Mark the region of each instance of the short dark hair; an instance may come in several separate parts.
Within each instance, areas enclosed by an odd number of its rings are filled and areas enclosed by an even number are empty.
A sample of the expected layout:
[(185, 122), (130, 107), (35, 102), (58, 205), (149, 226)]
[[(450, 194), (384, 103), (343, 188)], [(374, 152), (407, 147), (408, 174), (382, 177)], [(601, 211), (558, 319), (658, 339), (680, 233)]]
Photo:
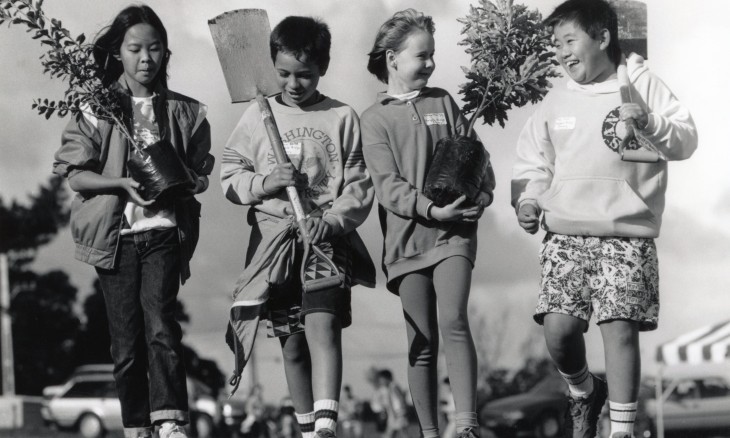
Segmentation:
[(116, 16), (111, 25), (104, 28), (96, 38), (92, 51), (95, 62), (100, 69), (102, 82), (106, 86), (118, 80), (124, 71), (124, 68), (121, 61), (114, 57), (120, 53), (120, 49), (126, 33), (129, 28), (141, 23), (150, 24), (158, 33), (165, 50), (157, 77), (153, 80), (166, 88), (167, 84), (169, 58), (171, 53), (169, 50), (167, 32), (162, 22), (153, 9), (145, 5), (133, 5), (124, 9)]
[(397, 12), (380, 27), (376, 36), (372, 49), (369, 54), (369, 60), (367, 66), (368, 71), (373, 74), (383, 83), (388, 83), (388, 73), (386, 56), (387, 50), (392, 50), (396, 52), (400, 51), (404, 43), (410, 34), (415, 30), (420, 30), (425, 31), (433, 35), (435, 31), (435, 27), (432, 18), (411, 8)]
[(322, 74), (327, 70), (330, 60), (331, 35), (328, 26), (322, 21), (313, 17), (290, 16), (283, 19), (273, 30), (270, 36), (270, 51), (273, 62), (280, 51), (292, 54), (298, 60), (316, 63)]
[(607, 54), (616, 67), (621, 61), (621, 49), (619, 44), (618, 31), (618, 21), (616, 12), (606, 0), (567, 0), (557, 6), (553, 12), (544, 20), (544, 24), (551, 29), (560, 24), (566, 22), (573, 22), (580, 26), (592, 39), (598, 39), (600, 33), (604, 28), (609, 31), (610, 39)]

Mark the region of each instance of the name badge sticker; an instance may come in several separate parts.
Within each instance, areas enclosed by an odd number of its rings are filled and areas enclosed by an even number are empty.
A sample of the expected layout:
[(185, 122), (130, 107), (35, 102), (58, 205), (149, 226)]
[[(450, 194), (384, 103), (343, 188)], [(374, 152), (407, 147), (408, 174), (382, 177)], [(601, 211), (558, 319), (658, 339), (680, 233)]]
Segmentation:
[(424, 115), (424, 119), (427, 125), (446, 125), (447, 123), (446, 118), (444, 113), (429, 113)]
[(554, 125), (554, 130), (571, 130), (575, 129), (576, 121), (576, 117), (568, 116), (567, 117), (559, 117), (555, 120)]

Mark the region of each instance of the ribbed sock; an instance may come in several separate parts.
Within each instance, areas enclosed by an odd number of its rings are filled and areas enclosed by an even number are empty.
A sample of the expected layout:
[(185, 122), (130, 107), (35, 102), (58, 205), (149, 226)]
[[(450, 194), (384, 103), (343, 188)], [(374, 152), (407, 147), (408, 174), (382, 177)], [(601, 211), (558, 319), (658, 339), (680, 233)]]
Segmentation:
[(628, 403), (617, 403), (609, 400), (611, 431), (611, 435), (618, 432), (627, 433), (631, 436), (633, 436), (633, 432), (637, 409), (638, 402)]
[(474, 429), (476, 435), (478, 432), (478, 423), (477, 416), (476, 412), (460, 412), (455, 414), (455, 426), (457, 434), (463, 431), (468, 428)]
[(302, 438), (313, 438), (315, 429), (315, 412), (314, 411), (304, 414), (294, 413), (301, 432), (302, 434)]
[(573, 398), (587, 398), (593, 391), (593, 379), (586, 364), (581, 370), (574, 374), (566, 374), (559, 370), (559, 372), (568, 385), (570, 393)]
[(315, 401), (314, 406), (315, 414), (315, 422), (314, 429), (315, 433), (319, 430), (325, 428), (336, 432), (337, 419), (339, 403), (336, 400), (326, 399)]

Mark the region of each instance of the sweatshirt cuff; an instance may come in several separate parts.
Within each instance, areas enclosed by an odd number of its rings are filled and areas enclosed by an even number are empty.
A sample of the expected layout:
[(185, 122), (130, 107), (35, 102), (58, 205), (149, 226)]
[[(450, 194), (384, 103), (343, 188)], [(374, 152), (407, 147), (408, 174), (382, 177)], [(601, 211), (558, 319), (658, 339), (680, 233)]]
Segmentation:
[(533, 205), (539, 213), (541, 209), (540, 208), (538, 203), (536, 199), (530, 198), (526, 198), (521, 200), (517, 203), (515, 210), (516, 214), (519, 214), (519, 211), (523, 205)]
[(266, 197), (271, 195), (265, 191), (263, 187), (263, 183), (265, 176), (260, 174), (257, 174), (252, 177), (250, 191), (256, 198), (260, 199)]
[(643, 129), (639, 129), (642, 133), (647, 134), (653, 133), (656, 130), (657, 124), (655, 117), (658, 117), (652, 113), (648, 113), (647, 116), (648, 116), (648, 120), (646, 125)]
[(332, 229), (332, 236), (340, 236), (344, 234), (344, 228), (338, 219), (333, 213), (325, 212), (322, 218)]
[(416, 213), (420, 216), (425, 218), (429, 218), (428, 215), (428, 209), (432, 202), (429, 198), (422, 194), (417, 197), (416, 206)]

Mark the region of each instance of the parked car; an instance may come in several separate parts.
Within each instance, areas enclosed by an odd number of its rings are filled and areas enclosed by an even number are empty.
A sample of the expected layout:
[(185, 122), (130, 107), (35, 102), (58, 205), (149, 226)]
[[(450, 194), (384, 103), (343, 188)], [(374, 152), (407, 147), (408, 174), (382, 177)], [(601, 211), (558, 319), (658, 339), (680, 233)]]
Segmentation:
[[(717, 376), (707, 376), (703, 377), (687, 377), (674, 380), (675, 386), (663, 404), (663, 413), (665, 436), (688, 437), (712, 436), (717, 435), (730, 436), (730, 386), (724, 378)], [(655, 379), (651, 377), (642, 378), (639, 390), (639, 401), (633, 435), (638, 438), (651, 438), (657, 436), (656, 404), (655, 395)], [(607, 404), (602, 412), (599, 430), (599, 438), (610, 438), (610, 421)], [(662, 386), (665, 391), (674, 382), (670, 379), (665, 379)]]
[(546, 377), (525, 393), (501, 398), (486, 403), (480, 412), (479, 418), (482, 425), (500, 437), (507, 437), (530, 436), (538, 438), (552, 438), (562, 435), (565, 411), (567, 407), (566, 397), (567, 393), (567, 385), (559, 375), (551, 375)]
[[(121, 408), (112, 372), (112, 365), (103, 364), (79, 367), (64, 384), (44, 388), (41, 414), (46, 424), (53, 427), (76, 430), (85, 438), (95, 438), (103, 436), (107, 431), (123, 429), (121, 417)], [(206, 438), (214, 436), (215, 426), (220, 418), (220, 410), (216, 401), (211, 394), (211, 390), (195, 379), (188, 378), (188, 391), (191, 422), (188, 428), (193, 436)]]
[[(665, 390), (674, 383), (675, 387), (667, 397), (663, 405), (663, 413), (665, 436), (687, 437), (712, 436), (717, 435), (730, 436), (730, 386), (725, 378), (718, 376), (707, 376), (699, 377), (695, 376), (676, 379), (673, 383), (669, 378), (662, 383)], [(657, 408), (656, 404), (653, 379), (647, 379), (644, 385), (650, 387), (650, 391), (640, 393), (640, 405), (645, 404), (644, 422), (645, 426), (634, 436), (646, 438), (656, 436), (656, 416)], [(637, 419), (641, 419), (641, 415), (637, 415)]]

